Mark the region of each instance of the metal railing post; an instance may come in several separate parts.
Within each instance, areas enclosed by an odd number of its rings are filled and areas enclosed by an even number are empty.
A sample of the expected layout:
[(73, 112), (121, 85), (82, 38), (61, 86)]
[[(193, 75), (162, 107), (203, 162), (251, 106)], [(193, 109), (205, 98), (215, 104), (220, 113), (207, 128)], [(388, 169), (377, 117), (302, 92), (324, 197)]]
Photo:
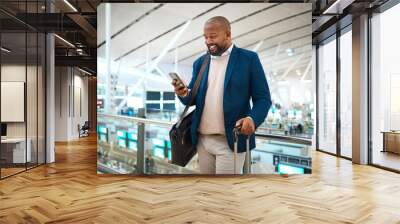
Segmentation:
[[(144, 168), (145, 160), (145, 124), (143, 123), (138, 123), (137, 142), (137, 164), (136, 173), (139, 174), (144, 174), (145, 172), (145, 166)], [(144, 108), (139, 108), (138, 111), (138, 117), (144, 118), (145, 117)]]

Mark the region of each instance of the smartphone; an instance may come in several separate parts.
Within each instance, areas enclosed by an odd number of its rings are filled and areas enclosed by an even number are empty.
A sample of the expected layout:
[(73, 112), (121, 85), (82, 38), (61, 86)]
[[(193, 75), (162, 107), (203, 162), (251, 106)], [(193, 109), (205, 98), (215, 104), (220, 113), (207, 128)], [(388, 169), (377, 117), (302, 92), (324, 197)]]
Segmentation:
[(169, 75), (173, 81), (174, 79), (181, 83), (180, 86), (184, 87), (185, 85), (181, 78), (179, 77), (177, 73), (173, 72), (170, 72)]

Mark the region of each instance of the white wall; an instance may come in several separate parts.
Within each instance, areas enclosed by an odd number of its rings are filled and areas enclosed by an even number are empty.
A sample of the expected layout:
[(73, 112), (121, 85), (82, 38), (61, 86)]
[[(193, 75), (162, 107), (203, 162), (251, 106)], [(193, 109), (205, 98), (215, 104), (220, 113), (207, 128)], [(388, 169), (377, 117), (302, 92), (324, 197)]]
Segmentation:
[(73, 116), (71, 127), (72, 125), (72, 134), (73, 138), (77, 138), (79, 134), (77, 128), (78, 124), (83, 125), (85, 121), (88, 121), (88, 79), (87, 77), (83, 77), (75, 73), (74, 78), (74, 93), (75, 95), (73, 96), (74, 102), (74, 108), (72, 108), (72, 118)]
[(69, 71), (67, 67), (56, 67), (55, 70), (55, 141), (67, 141), (69, 137), (68, 132), (69, 104), (68, 102), (69, 98), (69, 90), (68, 90), (70, 82), (68, 72)]
[(88, 78), (83, 76), (83, 73), (76, 69), (69, 67), (56, 67), (55, 100), (55, 141), (67, 141), (79, 138), (78, 128), (78, 124), (83, 125), (88, 119)]

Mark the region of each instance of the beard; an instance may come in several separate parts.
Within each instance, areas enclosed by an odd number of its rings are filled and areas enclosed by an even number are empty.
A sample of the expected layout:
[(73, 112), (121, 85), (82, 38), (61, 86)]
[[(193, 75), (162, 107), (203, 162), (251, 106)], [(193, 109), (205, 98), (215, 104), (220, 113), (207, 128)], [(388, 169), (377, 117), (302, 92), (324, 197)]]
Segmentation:
[(226, 49), (223, 47), (217, 44), (209, 44), (208, 46), (207, 44), (208, 51), (211, 55), (216, 56), (221, 56), (222, 54)]

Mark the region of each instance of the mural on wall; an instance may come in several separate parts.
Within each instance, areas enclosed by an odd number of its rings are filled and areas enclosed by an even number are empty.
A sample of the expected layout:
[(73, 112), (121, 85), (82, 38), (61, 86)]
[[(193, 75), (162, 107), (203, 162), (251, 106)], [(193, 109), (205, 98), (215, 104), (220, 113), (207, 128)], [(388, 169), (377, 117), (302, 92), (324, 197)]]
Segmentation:
[[(312, 74), (311, 17), (311, 4), (306, 3), (292, 4), (258, 3), (207, 3), (196, 5), (185, 3), (169, 3), (165, 4), (149, 3), (105, 3), (98, 6), (98, 89), (97, 94), (98, 116), (98, 173), (133, 174), (243, 174), (247, 173), (260, 174), (270, 173), (279, 174), (311, 173), (311, 159), (309, 146), (314, 132), (314, 103)], [(204, 97), (204, 111), (215, 110), (215, 114), (202, 121), (198, 117), (197, 124), (209, 127), (221, 121), (226, 129), (220, 136), (210, 140), (208, 136), (190, 136), (197, 149), (184, 163), (177, 162), (176, 158), (186, 153), (186, 149), (177, 154), (175, 142), (170, 139), (170, 129), (178, 121), (185, 106), (175, 92), (169, 73), (175, 72), (187, 87), (191, 81), (192, 75), (198, 72), (201, 65), (192, 66), (207, 51), (215, 57), (211, 58), (207, 84), (209, 89), (213, 89), (213, 65), (216, 60), (227, 56), (226, 71), (221, 74), (228, 76), (232, 66), (231, 58), (240, 57), (247, 54), (249, 56), (236, 62), (234, 66), (241, 74), (234, 72), (224, 88), (242, 88), (251, 93), (258, 88), (266, 100), (260, 107), (255, 95), (242, 100), (243, 94), (229, 99), (226, 91), (218, 106), (210, 106), (205, 88), (199, 87), (199, 97)], [(240, 102), (253, 106), (254, 118), (240, 115), (245, 109), (225, 109), (219, 114), (217, 108)], [(267, 135), (279, 135), (306, 138), (305, 143), (292, 144), (284, 141), (269, 141)], [(240, 153), (235, 154), (233, 132), (234, 122), (244, 122), (239, 137), (238, 149)], [(225, 114), (222, 118), (205, 125), (204, 121), (220, 115), (222, 113), (238, 114), (231, 118)], [(246, 86), (250, 79), (245, 79), (251, 74), (257, 74), (257, 82)], [(211, 39), (218, 33), (223, 35), (221, 43)], [(252, 57), (257, 61), (248, 66), (243, 64)], [(257, 123), (257, 138), (250, 125)], [(247, 147), (246, 138), (247, 128), (251, 139)], [(200, 111), (201, 105), (188, 109)], [(258, 72), (248, 72), (256, 67)], [(250, 152), (246, 152), (246, 148), (252, 148)], [(224, 123), (227, 118), (233, 120)], [(197, 130), (206, 133), (203, 128)], [(224, 150), (219, 153), (213, 150)], [(209, 161), (205, 156), (209, 155)]]

